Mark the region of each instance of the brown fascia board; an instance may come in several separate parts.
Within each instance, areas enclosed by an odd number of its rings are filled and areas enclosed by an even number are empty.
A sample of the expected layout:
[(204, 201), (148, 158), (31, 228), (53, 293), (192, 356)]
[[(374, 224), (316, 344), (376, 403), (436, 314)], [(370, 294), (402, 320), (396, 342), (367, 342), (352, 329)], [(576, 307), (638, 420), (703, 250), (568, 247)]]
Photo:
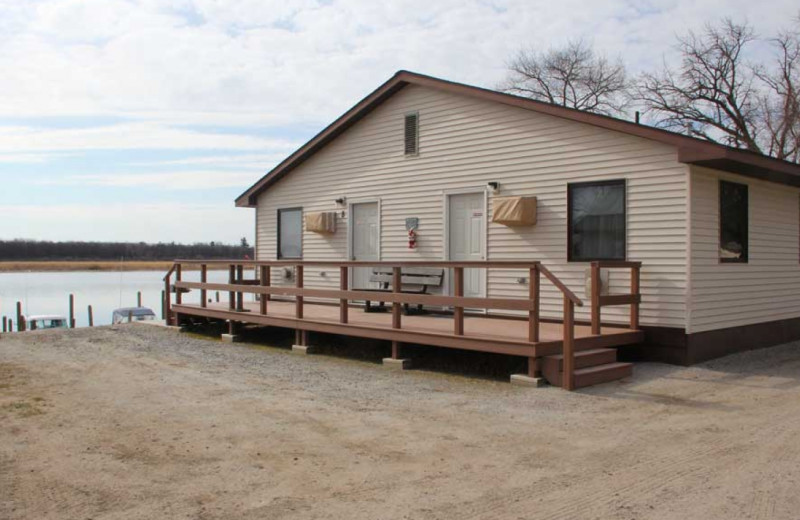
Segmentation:
[(677, 147), (679, 162), (718, 169), (752, 177), (800, 187), (800, 165), (793, 163), (737, 149), (657, 128), (598, 114), (564, 107), (500, 92), (406, 71), (399, 71), (390, 79), (366, 97), (272, 170), (236, 200), (236, 206), (253, 207), (258, 194), (301, 163), (406, 85), (412, 84), (496, 102), (639, 137)]

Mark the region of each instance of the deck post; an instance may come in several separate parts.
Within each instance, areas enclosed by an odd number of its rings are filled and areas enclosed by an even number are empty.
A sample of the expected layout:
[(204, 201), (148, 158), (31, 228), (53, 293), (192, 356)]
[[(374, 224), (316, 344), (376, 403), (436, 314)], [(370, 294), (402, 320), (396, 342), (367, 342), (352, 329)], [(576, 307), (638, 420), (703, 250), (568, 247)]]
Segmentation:
[[(392, 267), (392, 292), (398, 295), (401, 291), (402, 286), (401, 279), (401, 267)], [(397, 329), (401, 329), (401, 303), (396, 301), (392, 305), (392, 328)]]
[(574, 390), (574, 368), (575, 364), (574, 355), (574, 304), (565, 293), (563, 300), (564, 307), (563, 334), (563, 360), (562, 387), (566, 390)]
[[(176, 275), (176, 283), (182, 280), (182, 264), (177, 264), (175, 273)], [(181, 306), (182, 302), (182, 293), (180, 288), (176, 288), (176, 304)]]
[(137, 294), (137, 307), (142, 307), (142, 295), (141, 291), (138, 291)]
[[(340, 266), (340, 291), (347, 291), (349, 286), (348, 273), (348, 266)], [(344, 298), (340, 300), (340, 323), (344, 324), (348, 323), (348, 298)]]
[(528, 341), (532, 343), (538, 342), (540, 338), (540, 322), (539, 318), (540, 306), (540, 272), (537, 265), (529, 270), (529, 297), (534, 307), (529, 311), (528, 322), (529, 320)]
[[(269, 287), (271, 282), (270, 277), (271, 275), (269, 266), (263, 265), (260, 268), (259, 279), (260, 277), (260, 285), (263, 287)], [(260, 295), (260, 315), (266, 315), (268, 311), (268, 306), (267, 302), (270, 295), (262, 293)]]
[(541, 362), (539, 358), (535, 357), (528, 357), (528, 377), (533, 378), (537, 378), (541, 377)]
[[(638, 265), (631, 268), (631, 293), (634, 295), (640, 295), (640, 268)], [(639, 316), (640, 304), (638, 300), (630, 305), (630, 325), (631, 329), (638, 330), (639, 328)]]
[(296, 297), (296, 319), (303, 319), (303, 302), (304, 300), (301, 294), (304, 286), (304, 274), (303, 265), (297, 265), (295, 268), (295, 272), (296, 288), (300, 290)]
[(16, 314), (17, 328), (18, 332), (25, 332), (25, 321), (22, 315), (22, 304), (18, 301), (16, 304)]
[(399, 359), (400, 357), (400, 343), (397, 341), (392, 341), (391, 344), (391, 358), (395, 360)]
[(94, 326), (93, 319), (93, 310), (92, 305), (88, 305), (87, 309), (88, 317), (88, 324), (89, 328)]
[(171, 275), (169, 271), (165, 278), (165, 289), (163, 292), (162, 306), (163, 312), (162, 312), (165, 323), (167, 326), (171, 325), (171, 289), (170, 285)]
[[(236, 310), (241, 312), (245, 310), (243, 301), (244, 293), (238, 290), (236, 300)], [(236, 278), (239, 284), (243, 284), (244, 274), (243, 265), (239, 264), (236, 269)]]
[(600, 285), (600, 263), (595, 261), (591, 263), (591, 333), (598, 336), (601, 332), (601, 324)]
[(3, 333), (7, 332), (7, 321), (8, 321), (6, 316), (3, 316), (2, 319), (2, 331)]
[(75, 315), (74, 298), (74, 294), (69, 294), (69, 328), (75, 329), (76, 324)]
[[(207, 265), (202, 263), (201, 268), (200, 279), (203, 284), (207, 283)], [(207, 292), (205, 288), (200, 290), (201, 307), (207, 307)]]
[[(456, 305), (454, 308), (454, 334), (459, 336), (464, 334), (464, 310), (463, 306)], [(464, 271), (463, 267), (454, 267), (454, 297), (463, 297), (464, 279)]]
[[(233, 285), (235, 282), (235, 264), (229, 264), (229, 279), (228, 281), (229, 285)], [(229, 310), (235, 310), (236, 302), (236, 295), (234, 291), (229, 291)]]

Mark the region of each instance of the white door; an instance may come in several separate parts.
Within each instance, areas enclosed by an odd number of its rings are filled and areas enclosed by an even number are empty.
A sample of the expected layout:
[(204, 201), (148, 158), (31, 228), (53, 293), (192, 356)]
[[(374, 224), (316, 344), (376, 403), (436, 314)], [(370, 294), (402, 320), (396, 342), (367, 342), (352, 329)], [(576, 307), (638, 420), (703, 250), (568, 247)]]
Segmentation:
[[(481, 261), (485, 259), (484, 242), (485, 224), (484, 203), (485, 195), (481, 193), (454, 194), (448, 196), (448, 233), (449, 247), (448, 255), (450, 261)], [(485, 269), (464, 269), (464, 297), (483, 297), (485, 284)], [(453, 283), (451, 282), (449, 291), (453, 292)]]
[[(379, 221), (379, 206), (377, 202), (351, 204), (350, 216), (352, 220), (351, 229), (351, 259), (357, 261), (376, 261), (380, 260), (379, 243), (380, 226)], [(372, 269), (368, 267), (361, 267), (352, 269), (351, 278), (351, 288), (356, 289), (374, 287), (369, 281)]]

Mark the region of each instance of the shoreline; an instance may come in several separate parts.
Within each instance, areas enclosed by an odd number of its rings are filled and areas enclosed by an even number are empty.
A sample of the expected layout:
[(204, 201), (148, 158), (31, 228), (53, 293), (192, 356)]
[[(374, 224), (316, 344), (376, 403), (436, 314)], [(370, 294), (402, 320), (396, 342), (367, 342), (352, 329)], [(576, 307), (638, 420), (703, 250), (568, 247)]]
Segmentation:
[[(173, 261), (45, 261), (0, 261), (0, 273), (39, 272), (73, 272), (84, 271), (103, 272), (126, 271), (161, 271), (166, 272), (173, 265)], [(209, 265), (209, 270), (213, 269)]]

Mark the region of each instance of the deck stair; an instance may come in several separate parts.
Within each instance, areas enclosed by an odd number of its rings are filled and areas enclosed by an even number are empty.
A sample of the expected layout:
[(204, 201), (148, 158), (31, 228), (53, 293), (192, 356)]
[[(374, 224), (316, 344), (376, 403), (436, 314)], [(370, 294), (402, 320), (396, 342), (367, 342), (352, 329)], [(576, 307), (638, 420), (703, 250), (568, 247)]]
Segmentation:
[[(585, 387), (621, 379), (632, 375), (633, 364), (617, 362), (617, 350), (612, 348), (601, 348), (579, 351), (575, 352), (575, 371), (574, 376), (575, 388)], [(552, 355), (543, 357), (542, 368), (542, 373), (551, 385), (562, 386), (563, 360), (563, 355)]]

